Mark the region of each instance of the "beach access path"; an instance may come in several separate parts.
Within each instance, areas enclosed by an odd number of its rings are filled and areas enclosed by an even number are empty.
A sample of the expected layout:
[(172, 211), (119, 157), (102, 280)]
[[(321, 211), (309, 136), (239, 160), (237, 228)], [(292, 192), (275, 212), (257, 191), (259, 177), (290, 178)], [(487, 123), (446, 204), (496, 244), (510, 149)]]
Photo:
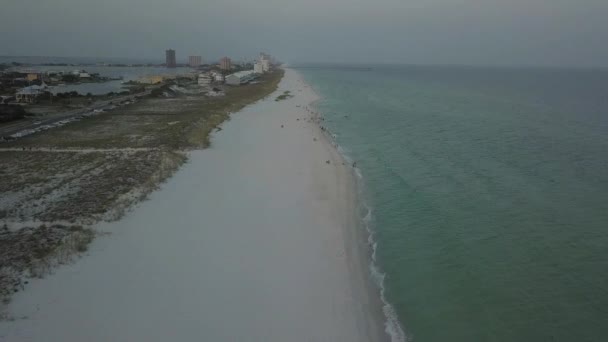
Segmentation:
[[(311, 117), (306, 107), (318, 98), (296, 72), (288, 69), (275, 94), (233, 115), (214, 136), (210, 149), (190, 152), (188, 163), (157, 191), (118, 222), (99, 224), (96, 229), (109, 234), (98, 237), (83, 258), (72, 264), (59, 267), (53, 275), (31, 281), (26, 290), (15, 295), (8, 309), (13, 319), (0, 322), (0, 341), (386, 341), (380, 300), (368, 276), (368, 252), (364, 233), (357, 220), (356, 191), (351, 166), (344, 165), (340, 156)], [(288, 90), (293, 96), (279, 102), (274, 99)]]

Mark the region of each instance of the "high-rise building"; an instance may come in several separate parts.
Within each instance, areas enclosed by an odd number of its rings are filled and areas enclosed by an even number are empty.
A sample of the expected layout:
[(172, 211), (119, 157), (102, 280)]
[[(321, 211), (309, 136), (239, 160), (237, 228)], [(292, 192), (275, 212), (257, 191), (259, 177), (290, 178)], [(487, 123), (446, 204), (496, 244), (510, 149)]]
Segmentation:
[(271, 56), (265, 53), (260, 53), (260, 57), (259, 62), (261, 65), (263, 72), (269, 72), (271, 67)]
[(177, 63), (176, 62), (176, 54), (175, 50), (169, 49), (170, 50), (166, 50), (166, 67), (169, 68), (175, 68)]
[(271, 60), (271, 56), (269, 54), (262, 52), (260, 54), (260, 60)]
[(222, 57), (219, 62), (221, 71), (222, 70), (230, 70), (232, 66), (231, 63), (231, 59), (227, 57)]
[(262, 74), (264, 73), (263, 64), (261, 62), (257, 61), (254, 64), (254, 72), (258, 74)]
[(200, 56), (189, 56), (189, 66), (194, 68), (199, 67), (202, 63), (202, 57)]

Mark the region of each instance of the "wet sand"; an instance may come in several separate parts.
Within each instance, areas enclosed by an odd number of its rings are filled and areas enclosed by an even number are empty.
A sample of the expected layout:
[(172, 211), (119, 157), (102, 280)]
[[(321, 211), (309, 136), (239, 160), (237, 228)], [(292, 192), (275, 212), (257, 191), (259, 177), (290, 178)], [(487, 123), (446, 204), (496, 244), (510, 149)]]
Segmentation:
[[(389, 340), (384, 331), (381, 304), (369, 278), (366, 237), (356, 217), (357, 202), (353, 174), (316, 124), (305, 120), (311, 116), (304, 108), (316, 99), (316, 95), (304, 85), (296, 72), (288, 69), (278, 89), (272, 96), (237, 112), (214, 137), (211, 149), (191, 152), (189, 162), (157, 192), (118, 222), (100, 225), (97, 229), (111, 233), (95, 240), (87, 256), (72, 265), (64, 266), (45, 279), (32, 281), (26, 291), (15, 296), (8, 309), (15, 320), (0, 322), (0, 340), (17, 341), (367, 341)], [(274, 99), (287, 90), (296, 96), (279, 102)]]

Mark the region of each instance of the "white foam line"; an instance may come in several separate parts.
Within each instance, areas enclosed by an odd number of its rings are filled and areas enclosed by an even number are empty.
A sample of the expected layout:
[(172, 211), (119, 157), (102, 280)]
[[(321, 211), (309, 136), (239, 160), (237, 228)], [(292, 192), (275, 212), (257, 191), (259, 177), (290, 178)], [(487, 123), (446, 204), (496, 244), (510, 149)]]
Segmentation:
[[(368, 243), (372, 248), (371, 259), (369, 269), (372, 279), (380, 289), (380, 299), (384, 305), (382, 309), (385, 316), (385, 331), (390, 337), (392, 342), (406, 342), (410, 340), (405, 333), (401, 326), (396, 312), (394, 308), (388, 301), (385, 294), (385, 287), (384, 282), (386, 274), (382, 272), (376, 261), (377, 248), (378, 244), (374, 238), (374, 232), (371, 227), (371, 223), (373, 219), (372, 210), (365, 201), (364, 192), (364, 180), (362, 172), (358, 167), (354, 167), (353, 169), (357, 177), (357, 189), (360, 202), (367, 212), (360, 218), (368, 234)], [(331, 132), (325, 127), (327, 135), (332, 141), (337, 150), (348, 163), (353, 164), (353, 159), (347, 154), (346, 149), (337, 143), (336, 139), (337, 135)], [(315, 112), (321, 113), (316, 107)], [(315, 107), (313, 103), (311, 106)]]
[(363, 206), (366, 210), (366, 214), (361, 219), (365, 227), (368, 234), (368, 243), (372, 250), (370, 263), (369, 267), (372, 278), (380, 290), (380, 298), (383, 303), (383, 312), (385, 316), (385, 330), (390, 337), (392, 342), (406, 342), (408, 339), (400, 324), (397, 314), (393, 306), (388, 301), (385, 294), (386, 290), (384, 282), (386, 275), (380, 268), (377, 263), (377, 254), (378, 244), (374, 238), (375, 233), (371, 227), (371, 223), (373, 222), (373, 214), (372, 210), (367, 204), (364, 199), (364, 183), (361, 171), (355, 167), (355, 171), (359, 177), (358, 186), (359, 197)]

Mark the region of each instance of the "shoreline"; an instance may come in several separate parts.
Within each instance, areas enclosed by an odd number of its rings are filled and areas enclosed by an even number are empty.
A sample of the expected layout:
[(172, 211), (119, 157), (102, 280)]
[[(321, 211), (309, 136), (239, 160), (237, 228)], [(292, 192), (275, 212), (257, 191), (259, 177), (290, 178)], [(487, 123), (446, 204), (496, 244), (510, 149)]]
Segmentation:
[[(68, 247), (81, 230), (92, 237), (98, 235), (90, 228), (97, 223), (116, 221), (150, 195), (186, 162), (189, 151), (209, 147), (209, 136), (230, 114), (267, 96), (275, 90), (284, 72), (278, 70), (262, 77), (260, 83), (239, 87), (226, 87), (224, 96), (186, 95), (174, 94), (170, 96), (154, 94), (116, 105), (112, 110), (85, 117), (60, 121), (69, 121), (48, 129), (40, 130), (16, 140), (0, 144), (0, 163), (6, 165), (0, 185), (0, 310), (0, 321), (5, 317), (5, 307), (14, 294), (27, 289), (30, 278), (44, 276), (31, 270), (42, 264), (50, 272), (54, 267), (48, 266), (65, 263), (67, 252), (72, 259), (82, 255), (88, 246), (79, 243), (77, 248)], [(189, 89), (198, 89), (191, 79), (172, 81)]]
[[(322, 117), (316, 106), (321, 97), (310, 84), (306, 82), (298, 71), (290, 69), (297, 74), (301, 82), (313, 92), (315, 98), (303, 108), (313, 114), (312, 118), (316, 132), (320, 136), (323, 143), (332, 156), (331, 160), (340, 169), (341, 177), (345, 183), (345, 189), (348, 193), (345, 197), (353, 200), (348, 200), (344, 211), (347, 224), (343, 225), (345, 251), (352, 253), (349, 258), (357, 260), (356, 269), (349, 270), (354, 277), (352, 283), (362, 283), (367, 292), (372, 315), (377, 318), (382, 317), (373, 329), (384, 327), (380, 332), (375, 332), (377, 336), (376, 341), (389, 341), (398, 342), (406, 340), (397, 321), (396, 331), (390, 330), (395, 328), (386, 313), (386, 307), (391, 305), (384, 300), (383, 293), (382, 280), (374, 279), (373, 271), (377, 269), (374, 258), (375, 250), (373, 239), (373, 233), (365, 222), (365, 217), (359, 215), (363, 206), (371, 215), (371, 210), (367, 205), (362, 197), (362, 179), (359, 171), (348, 156), (340, 151), (341, 147), (334, 139), (331, 132), (326, 128), (321, 126)], [(308, 108), (314, 109), (312, 112)]]
[[(391, 342), (405, 342), (409, 340), (401, 325), (394, 308), (385, 297), (385, 289), (384, 280), (385, 274), (378, 265), (375, 257), (377, 244), (374, 238), (374, 232), (369, 225), (373, 212), (372, 208), (366, 203), (364, 197), (365, 187), (363, 175), (350, 156), (345, 153), (343, 149), (334, 138), (332, 132), (325, 127), (321, 128), (321, 115), (316, 105), (321, 98), (310, 84), (303, 81), (315, 94), (316, 99), (306, 106), (313, 108), (314, 118), (318, 131), (327, 145), (336, 152), (341, 160), (353, 167), (348, 167), (347, 173), (355, 193), (355, 202), (353, 211), (355, 214), (355, 224), (357, 228), (355, 231), (357, 243), (359, 244), (357, 252), (363, 266), (365, 264), (368, 271), (368, 276), (365, 280), (379, 303), (380, 309), (380, 314), (384, 319), (383, 324), (385, 332)], [(365, 215), (361, 214), (365, 210)]]
[[(88, 256), (44, 279), (34, 281), (26, 293), (17, 295), (11, 308), (16, 317), (29, 317), (11, 322), (0, 322), (0, 336), (35, 341), (54, 338), (66, 341), (87, 340), (91, 341), (121, 338), (156, 340), (201, 338), (201, 332), (210, 340), (237, 340), (246, 337), (273, 341), (322, 339), (352, 341), (389, 340), (383, 329), (382, 305), (368, 273), (369, 249), (359, 222), (355, 180), (352, 170), (316, 123), (306, 122), (306, 112), (294, 107), (310, 95), (297, 92), (294, 98), (276, 102), (274, 97), (286, 89), (294, 90), (297, 74), (288, 69), (278, 89), (266, 99), (253, 103), (232, 116), (213, 137), (214, 144), (209, 149), (190, 152), (190, 159), (162, 187), (119, 221), (97, 225), (99, 230), (112, 233), (93, 242)], [(238, 323), (226, 326), (227, 320)]]

